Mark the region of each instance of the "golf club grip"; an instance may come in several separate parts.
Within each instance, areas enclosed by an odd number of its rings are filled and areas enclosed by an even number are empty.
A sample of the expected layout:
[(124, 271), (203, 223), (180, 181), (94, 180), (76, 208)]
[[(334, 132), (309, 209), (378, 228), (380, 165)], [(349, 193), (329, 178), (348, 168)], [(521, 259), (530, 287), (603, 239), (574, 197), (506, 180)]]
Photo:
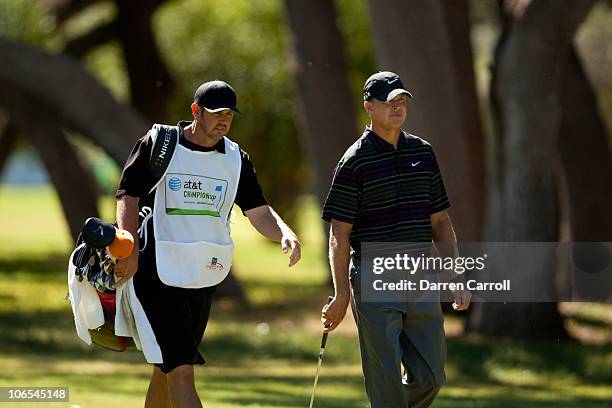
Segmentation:
[(325, 333), (322, 335), (321, 348), (322, 349), (326, 347), (327, 337), (328, 339), (328, 333)]
[[(328, 334), (329, 333), (323, 333), (322, 338), (321, 345), (321, 349), (325, 348), (327, 340)], [(328, 299), (327, 304), (329, 304), (333, 301), (334, 297), (332, 296), (328, 296)], [(328, 327), (327, 325), (326, 327)]]

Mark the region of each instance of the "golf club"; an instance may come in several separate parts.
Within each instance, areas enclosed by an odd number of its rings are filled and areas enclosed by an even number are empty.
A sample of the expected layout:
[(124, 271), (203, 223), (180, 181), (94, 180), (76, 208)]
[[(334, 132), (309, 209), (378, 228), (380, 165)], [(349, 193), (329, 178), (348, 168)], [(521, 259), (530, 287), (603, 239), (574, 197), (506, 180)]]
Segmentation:
[[(328, 333), (323, 333), (321, 343), (320, 351), (319, 353), (317, 367), (313, 387), (310, 401), (309, 408), (312, 408), (314, 403), (315, 391), (318, 381), (320, 369), (322, 364), (322, 360), (325, 349), (326, 344), (328, 335)], [(333, 297), (329, 295), (327, 305), (333, 300)]]

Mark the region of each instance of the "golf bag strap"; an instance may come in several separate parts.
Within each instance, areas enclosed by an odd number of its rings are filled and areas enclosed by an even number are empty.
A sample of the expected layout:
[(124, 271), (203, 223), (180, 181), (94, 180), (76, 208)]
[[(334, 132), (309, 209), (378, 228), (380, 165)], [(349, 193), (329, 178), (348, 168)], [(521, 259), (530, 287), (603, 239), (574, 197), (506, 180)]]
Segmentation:
[(149, 168), (154, 184), (150, 192), (155, 190), (167, 171), (168, 168), (174, 154), (179, 137), (179, 130), (178, 126), (172, 126), (157, 124), (155, 124), (150, 132), (150, 137), (154, 139), (154, 143), (151, 155)]

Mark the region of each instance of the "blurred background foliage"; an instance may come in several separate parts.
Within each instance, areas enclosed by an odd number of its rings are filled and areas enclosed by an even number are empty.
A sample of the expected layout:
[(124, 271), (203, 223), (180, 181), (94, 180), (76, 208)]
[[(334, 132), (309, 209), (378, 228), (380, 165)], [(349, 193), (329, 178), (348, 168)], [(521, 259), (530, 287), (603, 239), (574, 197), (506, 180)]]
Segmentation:
[[(153, 26), (159, 50), (177, 85), (168, 103), (168, 117), (157, 120), (171, 123), (190, 119), (189, 106), (195, 89), (203, 82), (217, 78), (229, 82), (237, 91), (242, 114), (236, 118), (230, 136), (250, 154), (267, 197), (284, 216), (294, 220), (292, 205), (298, 196), (309, 192), (310, 173), (298, 135), (295, 120), (295, 95), (288, 67), (287, 35), (282, 1), (264, 1), (232, 0), (222, 3), (188, 0), (164, 2), (154, 15)], [(114, 19), (117, 11), (113, 2), (104, 2), (90, 6), (59, 26), (37, 0), (8, 0), (0, 2), (0, 36), (56, 52), (62, 50), (68, 41)], [(348, 56), (351, 61), (350, 82), (355, 94), (355, 107), (360, 109), (360, 93), (365, 73), (376, 70), (364, 2), (338, 1), (339, 15), (338, 26), (346, 40)], [(83, 61), (88, 70), (119, 100), (130, 103), (127, 69), (118, 40), (94, 48), (84, 56)], [(73, 137), (92, 165), (98, 180), (107, 194), (113, 192), (120, 173), (119, 165), (99, 156), (104, 152)], [(365, 115), (361, 114), (360, 127), (365, 124)]]
[[(168, 116), (157, 120), (172, 123), (189, 118), (189, 106), (195, 89), (202, 82), (215, 78), (224, 79), (234, 86), (239, 96), (239, 105), (243, 113), (235, 120), (231, 135), (251, 154), (268, 199), (286, 216), (293, 220), (292, 204), (299, 195), (310, 193), (310, 170), (298, 134), (295, 109), (296, 95), (289, 69), (288, 35), (282, 2), (278, 0), (229, 0), (221, 3), (193, 0), (163, 2), (154, 14), (153, 25), (159, 51), (177, 85), (168, 103)], [(45, 11), (42, 0), (3, 0), (0, 4), (0, 36), (43, 48), (51, 52), (60, 52), (69, 40), (112, 20), (117, 12), (114, 2), (101, 2), (88, 7), (60, 25)], [(578, 33), (576, 42), (598, 95), (601, 110), (608, 126), (612, 127), (612, 29), (612, 13), (608, 4), (600, 3), (594, 9)], [(344, 39), (349, 69), (349, 82), (354, 95), (355, 109), (359, 113), (358, 130), (367, 123), (361, 104), (360, 94), (364, 78), (377, 69), (373, 48), (367, 4), (363, 1), (337, 0), (338, 27)], [(499, 21), (496, 1), (470, 0), (475, 72), (485, 126), (485, 136), (490, 134), (487, 99), (494, 43), (499, 32)], [(83, 61), (88, 70), (120, 100), (129, 103), (129, 81), (119, 42), (113, 41), (94, 48), (84, 56)], [(104, 191), (111, 194), (118, 179), (120, 165), (101, 155), (103, 151), (75, 138), (72, 139), (87, 156)], [(27, 148), (27, 144), (20, 142), (18, 150)]]

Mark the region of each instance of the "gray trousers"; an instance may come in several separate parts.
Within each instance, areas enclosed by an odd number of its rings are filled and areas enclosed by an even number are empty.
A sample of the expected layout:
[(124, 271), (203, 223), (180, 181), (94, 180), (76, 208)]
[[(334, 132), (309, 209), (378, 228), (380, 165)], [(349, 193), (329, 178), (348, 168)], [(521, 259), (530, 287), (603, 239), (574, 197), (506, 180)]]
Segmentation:
[(360, 290), (359, 265), (352, 264), (351, 268), (352, 308), (358, 330), (366, 392), (372, 408), (421, 408), (430, 406), (437, 395), (445, 379), (446, 342), (443, 324), (443, 316), (439, 302), (360, 302)]

